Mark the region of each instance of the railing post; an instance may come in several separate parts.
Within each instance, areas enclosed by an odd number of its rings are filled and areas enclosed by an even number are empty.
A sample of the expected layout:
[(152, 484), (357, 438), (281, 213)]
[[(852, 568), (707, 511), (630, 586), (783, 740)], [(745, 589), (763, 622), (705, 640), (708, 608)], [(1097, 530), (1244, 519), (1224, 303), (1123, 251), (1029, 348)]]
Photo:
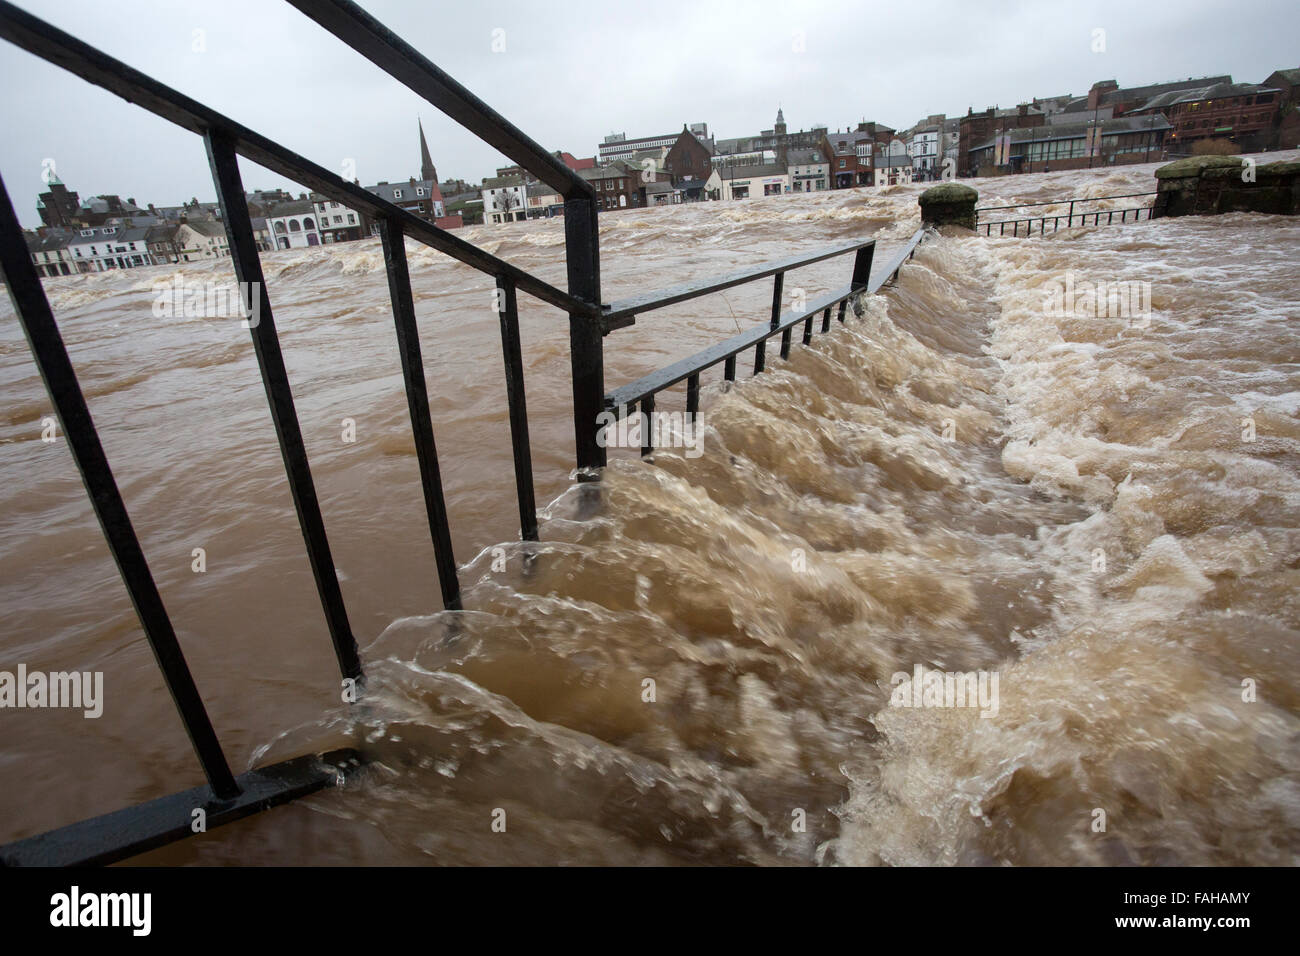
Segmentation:
[(642, 437), (641, 453), (642, 457), (650, 455), (654, 451), (653, 438), (653, 424), (655, 408), (655, 398), (653, 393), (643, 397), (640, 402)]
[(724, 381), (735, 381), (736, 359), (736, 355), (731, 355), (726, 358), (724, 362)]
[(253, 308), (255, 296), (259, 307), (257, 324), (248, 323), (308, 556), (342, 675), (353, 680), (362, 676), (357, 644), (348, 620), (311, 473), (264, 280), (233, 142), (210, 130), (203, 135), (220, 205), (235, 273), (248, 307)]
[(145, 635), (212, 790), (221, 799), (231, 799), (240, 793), (186, 662), (110, 468), (68, 354), (4, 185), (0, 180), (0, 269), (8, 292), (95, 512)]
[(506, 379), (508, 409), (522, 540), (538, 541), (538, 529), (527, 418), (525, 390), (515, 283), (509, 276), (502, 276), (497, 279), (499, 294), (499, 314)]
[(443, 606), (449, 610), (459, 610), (461, 606), (457, 567), (454, 559), (432, 423), (402, 228), (387, 219), (381, 219), (379, 225), (395, 325), (399, 353), (430, 532), (435, 552), (435, 560)]
[[(606, 465), (606, 451), (598, 441), (598, 417), (603, 410), (604, 384), (603, 355), (603, 330), (598, 316), (570, 312), (570, 341), (576, 463), (580, 480), (591, 480), (596, 476), (590, 472)], [(591, 199), (579, 196), (565, 200), (566, 263), (569, 294), (600, 309), (599, 247), (597, 211)]]
[(698, 414), (699, 404), (699, 374), (697, 373), (688, 377), (687, 381), (686, 398), (686, 412), (688, 419), (691, 423), (695, 422)]
[[(784, 272), (778, 272), (774, 277), (774, 282), (772, 302), (770, 327), (774, 329), (779, 325), (783, 292)], [(754, 375), (762, 372), (765, 367), (765, 354), (766, 338), (757, 343), (755, 355)]]
[(827, 307), (823, 313), (821, 333), (826, 333), (830, 331), (831, 317), (831, 307)]
[(865, 246), (856, 251), (851, 281), (851, 286), (854, 290), (865, 289), (869, 283), (874, 255), (875, 243), (874, 241), (869, 245)]

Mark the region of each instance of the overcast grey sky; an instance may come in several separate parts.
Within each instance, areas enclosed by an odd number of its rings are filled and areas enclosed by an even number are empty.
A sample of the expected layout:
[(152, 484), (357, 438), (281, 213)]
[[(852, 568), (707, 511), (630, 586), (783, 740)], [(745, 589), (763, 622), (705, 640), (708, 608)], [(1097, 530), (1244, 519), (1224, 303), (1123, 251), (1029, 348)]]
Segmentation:
[[(638, 136), (679, 130), (683, 122), (704, 121), (717, 137), (743, 136), (771, 126), (780, 103), (791, 131), (824, 122), (834, 130), (868, 118), (901, 129), (930, 113), (957, 114), (1049, 95), (1085, 93), (1095, 80), (1115, 78), (1123, 86), (1229, 72), (1236, 81), (1260, 82), (1275, 69), (1300, 66), (1300, 5), (1293, 0), (1131, 0), (1091, 3), (1032, 2), (789, 0), (615, 2), (582, 0), (439, 2), (361, 0), (364, 7), (546, 147), (588, 157), (611, 130)], [(350, 159), (364, 185), (418, 174), (417, 114), (422, 118), (440, 177), (478, 181), (506, 160), (290, 7), (276, 0), (20, 0), (21, 7), (337, 172)], [(35, 226), (43, 160), (53, 159), (60, 178), (84, 197), (108, 192), (160, 205), (215, 198), (201, 140), (0, 40), (0, 170), (23, 223)], [(300, 187), (244, 161), (246, 188)], [(1093, 52), (1095, 29), (1105, 30), (1105, 52)], [(504, 30), (504, 51), (493, 52), (494, 30)]]

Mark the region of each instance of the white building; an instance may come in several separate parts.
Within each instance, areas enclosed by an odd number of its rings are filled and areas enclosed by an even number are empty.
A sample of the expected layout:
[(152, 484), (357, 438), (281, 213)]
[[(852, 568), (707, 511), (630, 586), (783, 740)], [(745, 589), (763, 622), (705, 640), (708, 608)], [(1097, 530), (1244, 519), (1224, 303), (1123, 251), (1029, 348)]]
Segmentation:
[(913, 179), (913, 167), (912, 158), (908, 155), (904, 144), (898, 140), (893, 140), (887, 151), (876, 154), (873, 159), (874, 186), (880, 187), (911, 183)]
[(790, 176), (784, 167), (774, 164), (763, 165), (728, 167), (715, 171), (721, 177), (721, 199), (738, 199), (759, 198), (765, 196), (780, 195), (790, 190)]
[(499, 224), (517, 221), (524, 221), (528, 215), (528, 204), (527, 187), (523, 179), (517, 176), (490, 177), (484, 180), (482, 191), (484, 225)]
[(154, 264), (147, 242), (149, 227), (128, 227), (120, 225), (109, 225), (96, 228), (80, 229), (69, 243), (70, 261), (75, 263), (78, 272), (99, 272), (120, 269), (127, 269)]
[(306, 198), (278, 204), (272, 208), (266, 217), (268, 229), (273, 237), (276, 250), (322, 245), (318, 223), (316, 204)]
[(353, 240), (361, 238), (362, 218), (359, 213), (343, 204), (317, 194), (313, 194), (312, 201), (317, 229), (324, 243)]
[(913, 170), (913, 179), (924, 180), (938, 178), (942, 162), (941, 143), (941, 128), (938, 124), (924, 127), (915, 133), (907, 145), (907, 150), (911, 157)]
[(820, 149), (806, 149), (804, 150), (788, 150), (787, 155), (787, 173), (789, 178), (791, 191), (796, 193), (829, 190), (830, 180), (830, 165)]

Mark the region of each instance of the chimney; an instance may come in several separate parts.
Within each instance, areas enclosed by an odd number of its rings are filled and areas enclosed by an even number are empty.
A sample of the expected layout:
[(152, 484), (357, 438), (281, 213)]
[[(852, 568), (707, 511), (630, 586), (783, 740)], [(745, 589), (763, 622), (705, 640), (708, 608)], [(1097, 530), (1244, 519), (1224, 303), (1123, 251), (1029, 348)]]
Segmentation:
[(1018, 116), (1022, 118), (1027, 116), (1029, 107), (1028, 104), (1019, 104), (1017, 108), (1018, 112)]

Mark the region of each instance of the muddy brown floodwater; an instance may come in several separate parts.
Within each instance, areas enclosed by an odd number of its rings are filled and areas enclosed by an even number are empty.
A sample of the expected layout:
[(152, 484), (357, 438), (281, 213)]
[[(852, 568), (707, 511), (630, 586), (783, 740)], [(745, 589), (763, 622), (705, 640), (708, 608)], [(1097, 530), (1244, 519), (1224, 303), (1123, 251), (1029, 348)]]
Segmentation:
[[(154, 318), (155, 282), (233, 282), (228, 261), (45, 280), (104, 445), (201, 692), (235, 770), (337, 744), (363, 748), (372, 767), (336, 789), (145, 857), (163, 863), (1294, 864), (1300, 845), (1300, 357), (1298, 220), (1242, 214), (1065, 230), (1042, 239), (934, 237), (862, 314), (724, 394), (719, 367), (703, 379), (704, 453), (614, 451), (599, 490), (573, 484), (566, 316), (523, 295), (519, 299), (542, 544), (527, 567), (519, 547), (498, 330), (489, 278), (413, 245), (411, 271), (465, 608), (454, 627), (440, 606), (378, 240), (264, 255), (265, 271), (325, 520), (370, 684), (363, 704), (345, 707), (247, 332), (231, 319)], [(203, 782), (64, 445), (40, 440), (49, 403), (7, 299), (0, 309), (0, 599), (4, 620), (3, 669), (103, 671), (104, 714), (9, 709), (0, 716), (0, 840), (10, 840)], [(603, 214), (602, 273), (607, 300), (858, 237), (877, 236), (881, 260), (918, 226), (915, 185)], [(616, 386), (760, 320), (771, 292), (762, 282), (644, 316), (606, 339), (607, 385)], [(983, 204), (1145, 191), (1154, 165), (975, 181)], [(563, 224), (558, 220), (462, 232), (471, 241), (563, 287)], [(898, 679), (920, 668), (996, 676), (996, 708), (891, 706)], [(847, 281), (848, 257), (792, 273), (784, 284), (811, 297)], [(1100, 283), (1132, 293), (1130, 315), (1114, 315), (1079, 293)], [(684, 407), (681, 386), (659, 397), (661, 412)], [(191, 571), (193, 548), (206, 550), (206, 572)]]

